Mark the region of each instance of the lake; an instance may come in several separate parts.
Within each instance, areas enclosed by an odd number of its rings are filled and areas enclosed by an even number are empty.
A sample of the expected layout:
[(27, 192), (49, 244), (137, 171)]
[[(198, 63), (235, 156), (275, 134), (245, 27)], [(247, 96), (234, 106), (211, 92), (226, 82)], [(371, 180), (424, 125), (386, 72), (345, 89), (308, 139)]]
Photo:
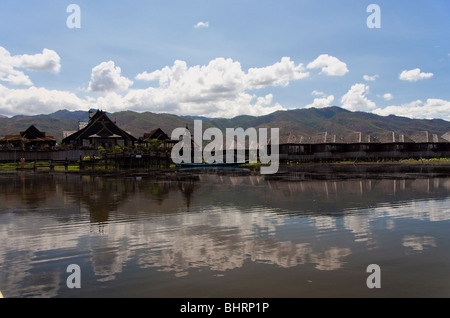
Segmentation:
[[(274, 176), (235, 172), (173, 172), (155, 174), (134, 172), (123, 175), (84, 175), (76, 173), (21, 172), (0, 174), (0, 289), (5, 297), (147, 297), (151, 298), (180, 297), (290, 297), (450, 297), (450, 177), (429, 175), (414, 175), (389, 177), (307, 178), (294, 172)], [(71, 272), (66, 271), (71, 264), (79, 265), (81, 288), (69, 288), (67, 282)], [(369, 264), (378, 264), (380, 288), (368, 288)]]

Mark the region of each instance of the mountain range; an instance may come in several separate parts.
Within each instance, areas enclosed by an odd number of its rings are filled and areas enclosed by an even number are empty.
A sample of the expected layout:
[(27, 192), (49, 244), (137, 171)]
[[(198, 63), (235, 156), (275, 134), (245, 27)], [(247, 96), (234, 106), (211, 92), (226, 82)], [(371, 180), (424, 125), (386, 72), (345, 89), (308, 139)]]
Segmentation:
[[(301, 135), (312, 135), (316, 133), (326, 132), (342, 136), (354, 131), (362, 132), (376, 137), (388, 131), (393, 131), (407, 135), (411, 135), (416, 132), (427, 130), (440, 136), (450, 131), (450, 122), (440, 119), (413, 119), (391, 115), (386, 117), (360, 111), (354, 112), (335, 106), (324, 108), (295, 109), (284, 111), (278, 111), (264, 116), (254, 116), (242, 115), (230, 119), (222, 118), (210, 118), (194, 116), (181, 116), (170, 114), (146, 112), (140, 113), (132, 111), (124, 111), (108, 114), (111, 120), (115, 121), (117, 125), (137, 138), (156, 128), (160, 128), (170, 136), (173, 129), (187, 126), (193, 129), (194, 119), (201, 119), (203, 123), (203, 128), (216, 127), (223, 131), (227, 128), (234, 128), (241, 127), (245, 129), (252, 127), (280, 128), (280, 135), (289, 132)], [(21, 115), (10, 118), (0, 117), (0, 137), (9, 134), (16, 134), (27, 129), (30, 125), (34, 125), (40, 130), (55, 137), (58, 141), (62, 140), (63, 131), (74, 131), (78, 129), (78, 122), (88, 121), (89, 115), (87, 111), (76, 111), (60, 110), (51, 114), (45, 115), (27, 116)]]

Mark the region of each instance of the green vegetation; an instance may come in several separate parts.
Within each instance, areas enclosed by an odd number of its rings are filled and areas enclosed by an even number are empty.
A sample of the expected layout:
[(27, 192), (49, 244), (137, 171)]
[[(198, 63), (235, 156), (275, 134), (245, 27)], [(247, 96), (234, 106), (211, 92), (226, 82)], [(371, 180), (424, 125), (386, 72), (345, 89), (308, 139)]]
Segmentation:
[(407, 159), (399, 160), (400, 163), (443, 163), (450, 162), (450, 158), (430, 158), (428, 159)]
[[(400, 164), (412, 164), (417, 163), (415, 164), (430, 163), (450, 163), (450, 158), (439, 158), (419, 159), (415, 159), (411, 158), (409, 159), (385, 159), (373, 161), (369, 161), (361, 160), (363, 161), (353, 160), (331, 161), (316, 161), (316, 163), (326, 163), (343, 165), (360, 164), (381, 164), (385, 163)], [(298, 165), (314, 163), (313, 161), (303, 160), (289, 160), (282, 163), (282, 164), (287, 165)]]
[[(21, 166), (20, 162), (16, 163), (0, 163), (0, 171), (16, 171), (17, 168), (21, 168)], [(36, 163), (36, 167), (41, 171), (49, 171), (51, 170), (50, 165), (50, 161), (37, 161)], [(67, 166), (67, 171), (79, 171), (79, 164), (77, 163), (72, 163)], [(29, 161), (31, 162), (25, 162), (23, 168), (29, 170), (33, 170), (35, 166), (35, 162), (33, 161)], [(54, 171), (66, 171), (66, 169), (64, 165), (54, 165)]]
[(0, 163), (0, 171), (11, 171), (16, 169), (17, 165), (16, 163)]

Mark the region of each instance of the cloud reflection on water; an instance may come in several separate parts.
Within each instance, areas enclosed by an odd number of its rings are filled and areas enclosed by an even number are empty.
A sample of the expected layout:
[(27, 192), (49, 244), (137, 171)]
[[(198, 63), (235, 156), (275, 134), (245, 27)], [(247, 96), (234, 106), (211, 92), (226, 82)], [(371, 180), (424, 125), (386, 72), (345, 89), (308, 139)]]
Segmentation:
[[(124, 179), (53, 175), (39, 179), (29, 176), (20, 179), (0, 178), (0, 196), (4, 204), (0, 211), (0, 262), (2, 269), (0, 285), (5, 286), (10, 296), (24, 296), (55, 297), (61, 285), (65, 285), (63, 264), (80, 261), (91, 268), (97, 281), (103, 283), (115, 280), (128, 266), (172, 273), (178, 277), (186, 276), (192, 270), (205, 268), (215, 272), (224, 272), (244, 267), (245, 261), (274, 265), (279, 268), (290, 268), (302, 265), (309, 265), (320, 271), (331, 271), (343, 268), (356, 248), (360, 254), (364, 248), (382, 248), (379, 223), (384, 220), (383, 230), (394, 232), (398, 223), (406, 219), (427, 222), (449, 221), (450, 217), (447, 195), (450, 185), (450, 179), (431, 178), (404, 180), (323, 180), (296, 182), (269, 181), (259, 176), (219, 176), (203, 175), (198, 178), (167, 181)], [(431, 235), (404, 234), (400, 243), (406, 251), (420, 252), (426, 249), (437, 247), (437, 240)]]

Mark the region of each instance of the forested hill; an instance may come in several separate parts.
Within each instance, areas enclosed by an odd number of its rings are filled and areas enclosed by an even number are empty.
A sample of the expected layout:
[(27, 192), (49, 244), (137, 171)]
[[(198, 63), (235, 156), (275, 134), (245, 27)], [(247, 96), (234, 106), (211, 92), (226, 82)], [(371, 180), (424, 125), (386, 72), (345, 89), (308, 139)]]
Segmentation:
[[(181, 116), (169, 114), (160, 114), (149, 112), (140, 113), (131, 111), (123, 111), (107, 115), (122, 128), (138, 138), (145, 133), (159, 127), (170, 136), (173, 129), (188, 126), (193, 129), (194, 119), (203, 119), (203, 128), (216, 127), (220, 129), (241, 127), (245, 129), (252, 127), (280, 128), (280, 134), (291, 132), (297, 134), (310, 135), (326, 131), (341, 136), (353, 131), (360, 131), (374, 136), (378, 136), (387, 131), (391, 131), (411, 135), (415, 132), (427, 130), (441, 136), (450, 130), (450, 122), (439, 119), (427, 120), (405, 118), (391, 115), (386, 117), (364, 112), (352, 112), (335, 106), (324, 108), (314, 108), (279, 111), (263, 116), (238, 116), (230, 119)], [(40, 130), (54, 136), (59, 142), (62, 138), (62, 132), (66, 130), (77, 130), (78, 121), (88, 121), (88, 111), (74, 111), (60, 110), (52, 114), (32, 116), (17, 116), (10, 118), (0, 117), (0, 137), (9, 134), (18, 134), (33, 124)]]

